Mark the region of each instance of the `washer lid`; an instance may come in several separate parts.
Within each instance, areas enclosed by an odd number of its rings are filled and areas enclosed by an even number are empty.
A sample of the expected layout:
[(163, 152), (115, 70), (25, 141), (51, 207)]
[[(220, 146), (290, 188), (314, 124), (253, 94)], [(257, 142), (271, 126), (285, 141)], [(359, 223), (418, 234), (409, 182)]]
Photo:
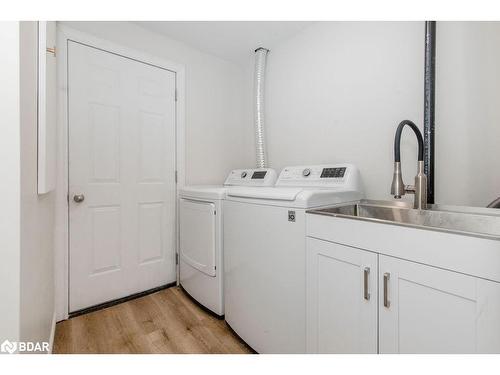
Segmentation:
[(264, 187), (255, 188), (239, 187), (233, 187), (228, 189), (227, 196), (234, 197), (246, 198), (261, 199), (273, 200), (288, 201), (294, 201), (299, 193), (304, 189), (302, 188), (298, 188), (286, 187), (280, 188), (272, 187), (268, 188)]
[(227, 193), (227, 200), (247, 203), (295, 208), (310, 208), (349, 202), (358, 200), (364, 197), (363, 193), (359, 191), (347, 191), (340, 189), (319, 189), (297, 188), (284, 188), (277, 187), (275, 188), (261, 188), (247, 189), (239, 188), (229, 189)]
[(179, 195), (182, 197), (204, 199), (224, 199), (226, 195), (227, 188), (220, 185), (194, 185), (190, 186), (186, 186), (179, 189)]

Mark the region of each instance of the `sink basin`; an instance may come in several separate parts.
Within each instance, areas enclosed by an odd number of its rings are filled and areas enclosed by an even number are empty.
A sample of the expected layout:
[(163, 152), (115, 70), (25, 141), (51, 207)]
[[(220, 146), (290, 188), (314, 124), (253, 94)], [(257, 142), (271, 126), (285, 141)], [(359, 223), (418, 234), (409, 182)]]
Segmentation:
[(415, 227), (423, 229), (453, 232), (460, 234), (484, 237), (500, 240), (500, 210), (494, 209), (450, 206), (430, 205), (429, 209), (423, 210), (413, 209), (409, 202), (397, 201), (383, 201), (361, 200), (361, 201), (345, 205), (306, 211), (309, 213), (376, 222), (380, 223)]

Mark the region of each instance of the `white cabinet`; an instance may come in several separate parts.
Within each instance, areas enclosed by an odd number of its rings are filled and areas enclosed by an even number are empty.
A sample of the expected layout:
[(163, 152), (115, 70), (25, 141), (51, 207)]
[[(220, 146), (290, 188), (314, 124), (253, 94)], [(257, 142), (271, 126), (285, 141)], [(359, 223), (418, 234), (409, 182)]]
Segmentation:
[(307, 302), (306, 306), (307, 326), (307, 352), (312, 353), (377, 353), (377, 254), (367, 251), (338, 244), (311, 238), (307, 238)]
[(466, 275), (391, 257), (379, 255), (379, 353), (475, 353), (500, 352), (500, 284), (482, 279)]
[[(307, 347), (309, 352), (352, 353), (376, 352), (383, 353), (500, 353), (500, 241), (493, 239), (357, 220), (308, 213), (306, 218), (307, 252)], [(368, 263), (370, 267), (369, 285), (371, 297), (370, 301), (361, 301), (353, 297), (362, 294), (361, 272)]]
[(307, 353), (390, 353), (500, 353), (500, 283), (439, 268), (396, 258), (336, 243), (308, 237), (307, 242), (306, 327)]

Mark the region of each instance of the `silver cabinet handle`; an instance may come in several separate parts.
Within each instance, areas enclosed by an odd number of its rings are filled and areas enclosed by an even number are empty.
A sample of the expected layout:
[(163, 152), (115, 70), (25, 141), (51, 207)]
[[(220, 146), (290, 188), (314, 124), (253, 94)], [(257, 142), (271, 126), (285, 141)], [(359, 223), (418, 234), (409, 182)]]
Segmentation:
[(370, 269), (369, 267), (365, 267), (364, 270), (364, 299), (366, 300), (370, 300), (369, 285), (369, 279)]
[(76, 194), (78, 195), (74, 195), (73, 199), (76, 203), (80, 203), (84, 201), (85, 197), (83, 194)]
[(390, 273), (384, 273), (383, 277), (384, 301), (384, 307), (389, 308), (390, 306), (390, 302), (388, 298), (388, 283), (390, 279)]

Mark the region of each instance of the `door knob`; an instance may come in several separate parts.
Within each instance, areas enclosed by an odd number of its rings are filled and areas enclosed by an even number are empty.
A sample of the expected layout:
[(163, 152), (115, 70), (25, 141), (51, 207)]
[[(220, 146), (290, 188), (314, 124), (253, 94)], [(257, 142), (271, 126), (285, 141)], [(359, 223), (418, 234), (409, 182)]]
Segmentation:
[(76, 194), (78, 195), (74, 195), (73, 199), (76, 203), (80, 203), (84, 201), (85, 198), (83, 194)]

